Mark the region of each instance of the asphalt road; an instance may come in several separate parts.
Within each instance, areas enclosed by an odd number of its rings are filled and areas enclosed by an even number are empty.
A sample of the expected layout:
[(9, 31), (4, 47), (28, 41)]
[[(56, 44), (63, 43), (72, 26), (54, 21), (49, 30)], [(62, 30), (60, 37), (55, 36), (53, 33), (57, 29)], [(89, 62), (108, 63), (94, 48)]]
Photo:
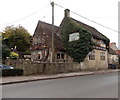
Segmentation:
[(73, 77), (58, 79), (48, 80), (32, 82), (7, 85), (4, 85), (3, 88), (3, 98), (118, 98), (118, 73), (110, 73), (106, 74), (102, 74), (94, 75), (85, 76)]

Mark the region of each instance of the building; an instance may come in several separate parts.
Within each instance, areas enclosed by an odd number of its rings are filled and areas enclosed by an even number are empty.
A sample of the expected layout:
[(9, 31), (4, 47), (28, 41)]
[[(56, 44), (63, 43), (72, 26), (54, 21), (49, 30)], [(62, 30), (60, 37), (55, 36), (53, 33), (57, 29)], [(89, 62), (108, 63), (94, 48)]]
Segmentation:
[[(33, 36), (33, 40), (31, 50), (31, 60), (34, 61), (49, 62), (50, 62), (51, 58), (51, 47), (52, 43), (51, 40), (52, 42), (51, 36), (52, 38), (52, 25), (41, 21), (39, 21), (36, 28)], [(55, 34), (54, 33), (55, 41), (54, 39), (55, 43), (55, 52), (63, 48), (61, 46), (60, 44), (60, 40), (59, 37)], [(56, 26), (54, 26), (55, 32), (58, 30), (58, 27)]]
[(118, 62), (119, 58), (118, 56), (120, 56), (111, 48), (109, 48), (109, 64), (112, 64), (117, 65), (119, 61)]
[[(66, 9), (65, 12), (65, 16), (60, 25), (59, 28), (56, 25), (55, 28), (55, 33), (54, 38), (55, 36), (55, 42), (54, 46), (55, 48), (54, 57), (54, 61), (57, 62), (66, 62), (70, 63), (74, 61), (72, 57), (64, 52), (65, 51), (65, 47), (63, 45), (63, 40), (62, 35), (64, 34), (68, 36), (67, 38), (68, 42), (68, 43), (74, 41), (74, 42), (79, 40), (80, 38), (81, 37), (79, 35), (83, 33), (79, 33), (78, 35), (78, 30), (76, 29), (75, 29), (71, 31), (70, 32), (70, 28), (67, 28), (67, 25), (71, 25), (73, 29), (73, 27), (81, 27), (81, 30), (82, 28), (85, 34), (87, 30), (92, 36), (90, 40), (90, 41), (94, 42), (93, 49), (93, 50), (86, 55), (83, 62), (81, 62), (81, 66), (84, 68), (97, 68), (95, 69), (102, 68), (107, 68), (108, 66), (108, 59), (109, 43), (109, 39), (105, 36), (99, 32), (94, 28), (81, 22), (70, 17), (70, 10)], [(52, 29), (52, 25), (49, 24), (44, 22), (39, 21), (33, 36), (33, 45), (31, 49), (32, 60), (38, 60), (44, 62), (50, 62), (51, 56), (51, 44), (52, 38), (51, 40)], [(61, 32), (66, 28), (68, 30), (64, 33)], [(81, 52), (81, 54), (85, 52), (84, 51), (78, 51), (79, 54)], [(75, 24), (70, 24), (73, 23)]]
[[(112, 56), (110, 52), (109, 55), (109, 64), (113, 64), (117, 65), (118, 68), (120, 68), (120, 51), (116, 45), (116, 43), (112, 42), (113, 43), (109, 43), (111, 44), (109, 45), (112, 50), (112, 52), (115, 52), (113, 53), (112, 54)], [(111, 57), (111, 58), (110, 59), (110, 57)], [(116, 60), (115, 61), (115, 59), (116, 59)]]
[(110, 48), (111, 48), (119, 55), (120, 55), (120, 51), (116, 45), (117, 44), (113, 42), (111, 43), (110, 44)]

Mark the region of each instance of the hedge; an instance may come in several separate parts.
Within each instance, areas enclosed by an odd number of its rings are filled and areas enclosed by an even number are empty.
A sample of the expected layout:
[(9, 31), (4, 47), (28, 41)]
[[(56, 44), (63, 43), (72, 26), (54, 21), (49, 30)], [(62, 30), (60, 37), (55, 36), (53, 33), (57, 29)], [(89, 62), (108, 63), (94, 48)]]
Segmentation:
[(23, 75), (23, 69), (2, 69), (0, 72), (1, 73), (2, 71), (2, 76), (19, 76)]

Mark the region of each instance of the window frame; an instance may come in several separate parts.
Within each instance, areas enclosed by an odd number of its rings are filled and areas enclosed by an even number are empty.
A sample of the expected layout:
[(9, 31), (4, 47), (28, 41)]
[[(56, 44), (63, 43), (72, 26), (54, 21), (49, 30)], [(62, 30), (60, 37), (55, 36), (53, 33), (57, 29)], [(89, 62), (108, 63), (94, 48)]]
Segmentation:
[(100, 52), (100, 60), (105, 61), (106, 60), (105, 53), (106, 52)]
[[(65, 54), (60, 52), (58, 52), (57, 55), (57, 60), (64, 60), (64, 58)], [(58, 59), (58, 55), (59, 53), (59, 57)], [(62, 57), (62, 55), (63, 55), (63, 56)]]
[(89, 60), (95, 60), (95, 51), (91, 51), (89, 54)]

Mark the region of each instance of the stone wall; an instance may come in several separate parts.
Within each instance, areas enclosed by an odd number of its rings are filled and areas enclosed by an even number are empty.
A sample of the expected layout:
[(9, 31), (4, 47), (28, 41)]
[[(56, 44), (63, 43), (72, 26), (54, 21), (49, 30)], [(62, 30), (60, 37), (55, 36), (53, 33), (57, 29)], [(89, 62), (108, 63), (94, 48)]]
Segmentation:
[[(73, 63), (68, 62), (64, 63), (64, 62), (59, 63), (61, 62), (52, 63), (46, 62), (47, 63), (42, 63), (38, 61), (23, 60), (17, 59), (19, 60), (10, 60), (10, 59), (6, 61), (6, 65), (8, 65), (12, 66), (16, 68), (22, 68), (24, 71), (24, 75), (42, 74), (52, 74), (63, 73), (74, 72), (86, 70), (88, 71), (89, 70), (94, 70), (107, 69), (108, 67), (108, 53), (107, 51), (95, 50), (95, 60), (89, 60), (89, 55), (87, 55), (87, 56), (84, 61), (84, 62), (79, 63), (75, 63), (71, 62)], [(105, 60), (100, 60), (100, 52), (105, 52)]]
[[(94, 70), (107, 69), (108, 67), (108, 51), (106, 51), (98, 50), (94, 49), (95, 53), (95, 60), (89, 60), (89, 54), (87, 55), (84, 61), (84, 62), (81, 63), (81, 69), (84, 70)], [(100, 52), (104, 52), (105, 54), (105, 60), (100, 60)]]
[(33, 75), (37, 74), (35, 75), (44, 74), (52, 74), (63, 73), (74, 72), (81, 71), (81, 65), (77, 63), (42, 63), (33, 61), (21, 60), (7, 60), (6, 63), (6, 65), (8, 65), (12, 66), (16, 68), (22, 68), (24, 71), (24, 75), (31, 75), (35, 74)]

